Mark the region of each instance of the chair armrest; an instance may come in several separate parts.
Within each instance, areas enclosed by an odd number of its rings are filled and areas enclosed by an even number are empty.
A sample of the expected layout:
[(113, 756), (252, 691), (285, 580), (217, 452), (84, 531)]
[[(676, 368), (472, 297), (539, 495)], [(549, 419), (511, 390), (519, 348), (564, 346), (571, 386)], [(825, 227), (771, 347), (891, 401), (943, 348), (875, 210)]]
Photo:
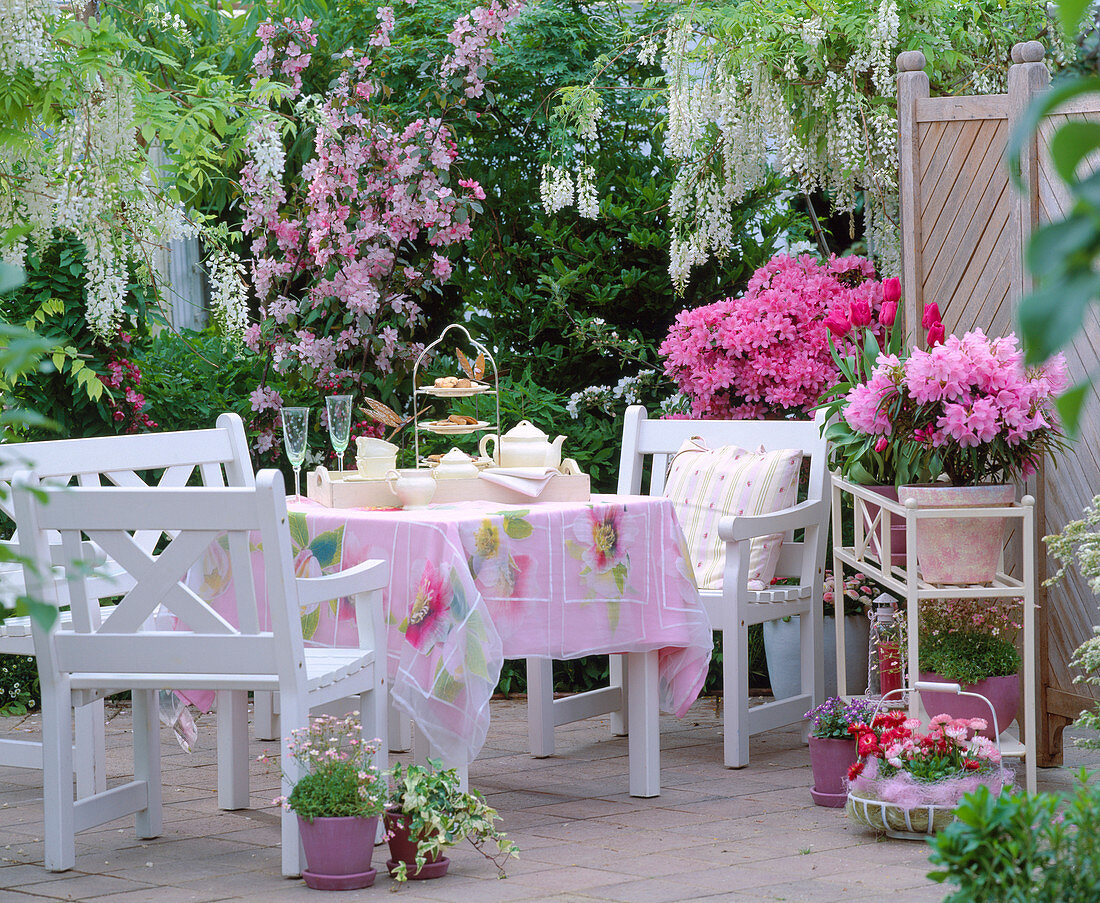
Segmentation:
[(767, 514), (727, 516), (720, 519), (718, 529), (719, 537), (726, 542), (735, 542), (820, 524), (824, 511), (824, 500), (804, 501), (791, 507)]
[(384, 589), (388, 583), (389, 571), (387, 562), (380, 560), (367, 560), (334, 574), (308, 578), (296, 578), (300, 604), (304, 605), (317, 603), (370, 591)]

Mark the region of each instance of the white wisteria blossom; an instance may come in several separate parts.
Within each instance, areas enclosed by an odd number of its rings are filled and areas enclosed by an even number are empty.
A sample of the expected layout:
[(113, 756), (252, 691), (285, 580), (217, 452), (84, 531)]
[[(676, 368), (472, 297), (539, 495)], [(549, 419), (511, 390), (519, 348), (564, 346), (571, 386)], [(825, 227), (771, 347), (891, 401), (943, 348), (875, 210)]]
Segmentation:
[(572, 177), (568, 170), (547, 164), (542, 166), (542, 177), (540, 183), (540, 194), (544, 209), (550, 215), (571, 205), (574, 199), (574, 185)]
[(227, 333), (242, 335), (248, 324), (248, 290), (245, 281), (245, 268), (237, 254), (225, 249), (218, 249), (211, 256), (208, 266), (208, 273), (212, 289), (211, 306), (215, 318), (223, 327)]

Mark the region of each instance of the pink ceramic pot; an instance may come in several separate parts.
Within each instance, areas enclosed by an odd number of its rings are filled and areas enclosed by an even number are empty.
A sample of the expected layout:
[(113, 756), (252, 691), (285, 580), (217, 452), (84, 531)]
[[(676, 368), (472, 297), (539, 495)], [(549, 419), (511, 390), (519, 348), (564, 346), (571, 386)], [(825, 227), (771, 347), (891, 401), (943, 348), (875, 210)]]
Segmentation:
[[(995, 578), (1004, 539), (1005, 518), (958, 518), (922, 518), (917, 527), (916, 552), (921, 578), (929, 583), (955, 585), (987, 584)], [(902, 503), (912, 499), (922, 508), (1002, 507), (1012, 504), (1015, 498), (1015, 486), (1007, 485), (951, 486), (947, 484), (901, 486), (897, 492)]]
[[(1020, 679), (1018, 674), (990, 677), (972, 684), (962, 685), (963, 691), (977, 693), (987, 698), (996, 712), (998, 729), (1002, 731), (1010, 724), (1018, 712), (1020, 697)], [(920, 697), (925, 709), (930, 717), (943, 713), (955, 718), (981, 718), (988, 722), (988, 728), (980, 733), (990, 739), (995, 739), (989, 707), (981, 700), (949, 693), (922, 691)], [(952, 682), (934, 672), (920, 672), (921, 681)]]
[[(906, 561), (906, 534), (904, 520), (890, 512), (883, 512), (882, 517), (891, 519), (890, 533), (891, 541), (891, 565), (895, 567), (904, 568)], [(864, 487), (892, 501), (898, 501), (898, 488), (892, 485), (879, 485)], [(865, 507), (864, 527), (865, 531), (869, 530), (872, 522), (880, 510), (879, 506), (866, 502)], [(876, 542), (874, 549), (877, 558), (881, 559), (881, 550)]]
[(301, 839), (308, 867), (302, 874), (307, 885), (311, 888), (329, 890), (348, 890), (364, 888), (373, 884), (377, 873), (371, 865), (378, 820), (377, 816), (369, 818), (355, 817), (339, 817), (317, 818), (311, 821), (298, 817)]
[(855, 739), (842, 739), (820, 738), (812, 736), (809, 739), (809, 750), (814, 782), (811, 795), (815, 804), (824, 807), (841, 808), (846, 804), (847, 796), (846, 784), (848, 769), (857, 759)]

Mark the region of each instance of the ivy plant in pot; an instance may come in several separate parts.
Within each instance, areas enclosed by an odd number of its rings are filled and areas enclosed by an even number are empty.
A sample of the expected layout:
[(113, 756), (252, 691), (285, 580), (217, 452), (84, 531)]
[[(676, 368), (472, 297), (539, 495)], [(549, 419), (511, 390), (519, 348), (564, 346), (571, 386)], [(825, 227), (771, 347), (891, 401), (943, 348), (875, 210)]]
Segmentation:
[(293, 731), (288, 746), (295, 764), (292, 790), (289, 796), (275, 801), (297, 814), (302, 842), (308, 867), (302, 874), (308, 887), (327, 890), (347, 890), (367, 887), (374, 883), (376, 871), (371, 865), (379, 818), (385, 806), (387, 789), (384, 775), (373, 762), (380, 741), (364, 739), (358, 713), (342, 719), (323, 715), (312, 720), (309, 728)]
[[(999, 507), (1011, 504), (1016, 496), (1012, 481), (1033, 473), (1048, 454), (1064, 447), (1055, 409), (1055, 398), (1067, 385), (1066, 363), (1059, 354), (1038, 367), (1026, 368), (1016, 335), (990, 339), (979, 329), (946, 337), (936, 304), (928, 304), (923, 315), (929, 349), (913, 348), (904, 360), (895, 354), (879, 355), (868, 377), (849, 389), (842, 407), (844, 423), (894, 462), (899, 502), (913, 501), (925, 508)], [(917, 558), (922, 578), (931, 584), (986, 584), (994, 578), (1003, 546), (1004, 519), (985, 517), (921, 518), (916, 531)], [(929, 478), (932, 483), (912, 483)]]
[[(397, 881), (443, 877), (450, 863), (443, 853), (446, 849), (466, 839), (498, 868), (500, 876), (504, 877), (503, 863), (511, 856), (518, 856), (517, 846), (494, 826), (500, 816), (477, 791), (461, 791), (457, 769), (443, 769), (440, 760), (429, 760), (426, 766), (396, 764), (392, 770), (392, 790), (385, 816), (391, 859), (386, 863), (391, 875)], [(495, 845), (495, 851), (488, 849), (489, 844)]]
[[(1015, 717), (1019, 706), (1020, 688), (1019, 672), (1021, 660), (1015, 644), (1021, 622), (1020, 599), (971, 600), (965, 599), (935, 599), (922, 602), (919, 621), (920, 679), (926, 681), (957, 683), (966, 691), (980, 694), (990, 701), (995, 713), (998, 729), (1002, 732)], [(965, 696), (925, 691), (921, 693), (921, 700), (929, 715), (945, 713), (954, 718), (988, 718), (988, 709), (981, 701)], [(991, 722), (981, 733), (993, 739), (993, 726)]]
[(809, 752), (814, 781), (811, 793), (814, 803), (820, 807), (843, 808), (847, 799), (846, 781), (849, 769), (857, 760), (856, 742), (852, 730), (854, 725), (865, 723), (873, 716), (875, 702), (859, 697), (847, 701), (835, 695), (805, 714), (810, 720)]

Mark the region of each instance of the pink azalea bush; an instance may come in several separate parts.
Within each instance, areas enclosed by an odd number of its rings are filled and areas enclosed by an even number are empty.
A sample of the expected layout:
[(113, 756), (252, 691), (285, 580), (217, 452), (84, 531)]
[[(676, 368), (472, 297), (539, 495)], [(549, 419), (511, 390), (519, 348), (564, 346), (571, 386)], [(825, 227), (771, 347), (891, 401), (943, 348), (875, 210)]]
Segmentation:
[(883, 290), (870, 261), (860, 257), (831, 258), (824, 264), (810, 254), (794, 258), (779, 254), (755, 272), (743, 294), (679, 313), (659, 351), (666, 358), (664, 369), (691, 403), (692, 416), (708, 418), (760, 418), (812, 411), (825, 389), (837, 379), (838, 372), (830, 353), (827, 328), (871, 324), (883, 304)]
[[(995, 479), (1010, 480), (1033, 472), (1047, 452), (1060, 444), (1054, 400), (1068, 383), (1064, 356), (1057, 355), (1039, 368), (1025, 369), (1017, 337), (989, 338), (979, 329), (943, 338), (938, 313), (929, 328), (930, 349), (914, 348), (904, 361), (895, 354), (879, 355), (868, 380), (853, 386), (846, 397), (842, 415), (854, 432), (873, 438), (878, 452), (893, 448), (897, 455), (911, 461), (918, 460), (931, 479), (945, 473), (958, 486)], [(931, 335), (937, 325), (940, 333)]]

